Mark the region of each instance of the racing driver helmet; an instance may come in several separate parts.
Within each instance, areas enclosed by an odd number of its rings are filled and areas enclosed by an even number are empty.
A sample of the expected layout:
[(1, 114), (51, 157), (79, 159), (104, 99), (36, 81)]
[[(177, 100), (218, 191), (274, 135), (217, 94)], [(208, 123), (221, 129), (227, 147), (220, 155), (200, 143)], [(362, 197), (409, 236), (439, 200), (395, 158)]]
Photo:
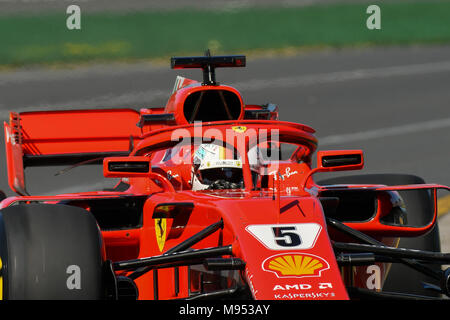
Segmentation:
[(192, 190), (195, 191), (209, 189), (236, 189), (243, 188), (244, 184), (243, 180), (242, 161), (238, 159), (227, 158), (227, 150), (221, 146), (213, 144), (201, 144), (197, 149), (194, 155), (191, 176), (191, 180)]

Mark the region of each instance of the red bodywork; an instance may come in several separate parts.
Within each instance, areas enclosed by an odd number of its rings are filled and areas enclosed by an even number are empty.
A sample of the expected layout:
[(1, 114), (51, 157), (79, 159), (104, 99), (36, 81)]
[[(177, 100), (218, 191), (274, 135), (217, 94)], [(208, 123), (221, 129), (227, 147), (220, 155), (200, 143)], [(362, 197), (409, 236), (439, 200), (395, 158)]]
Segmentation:
[[(362, 169), (364, 160), (361, 151), (329, 151), (318, 154), (318, 168), (312, 168), (312, 160), (317, 144), (313, 129), (307, 126), (278, 120), (278, 110), (272, 106), (245, 105), (239, 92), (234, 88), (218, 85), (204, 85), (187, 79), (184, 86), (179, 84), (164, 108), (143, 109), (139, 112), (129, 109), (78, 110), (11, 113), (10, 123), (5, 123), (5, 132), (9, 185), (20, 196), (8, 198), (1, 203), (1, 207), (36, 201), (80, 206), (95, 214), (95, 204), (116, 199), (142, 198), (139, 222), (132, 227), (116, 226), (102, 229), (107, 258), (114, 262), (159, 256), (212, 224), (223, 221), (222, 227), (194, 245), (192, 249), (232, 246), (232, 256), (245, 262), (245, 269), (222, 271), (207, 271), (202, 264), (154, 269), (135, 279), (139, 292), (139, 299), (176, 299), (240, 286), (248, 289), (254, 299), (349, 299), (346, 288), (350, 283), (376, 290), (381, 288), (367, 286), (373, 271), (367, 267), (348, 268), (338, 266), (331, 241), (347, 241), (345, 237), (328, 229), (321, 194), (330, 189), (316, 184), (312, 175), (316, 172)], [(190, 183), (193, 149), (197, 146), (188, 144), (176, 150), (185, 161), (164, 160), (164, 152), (174, 147), (174, 142), (184, 137), (202, 138), (223, 137), (231, 133), (237, 141), (237, 152), (242, 155), (244, 188), (236, 190), (214, 190), (192, 191)], [(51, 164), (70, 164), (97, 158), (104, 159), (105, 177), (121, 177), (127, 189), (59, 195), (49, 197), (28, 195), (25, 186), (24, 167)], [(371, 190), (377, 193), (377, 207), (369, 220), (345, 223), (355, 229), (364, 232), (387, 245), (395, 246), (399, 236), (424, 234), (433, 227), (436, 217), (427, 225), (420, 228), (387, 225), (381, 222), (392, 203), (382, 195), (401, 189), (427, 188), (434, 190), (445, 186), (427, 185), (395, 187), (354, 185), (342, 187), (336, 186), (332, 190)], [(278, 141), (295, 147), (290, 156), (264, 165), (265, 174), (259, 171), (260, 177), (255, 186), (246, 154), (252, 146), (274, 140), (275, 133)], [(197, 112), (208, 119), (199, 126), (195, 113), (195, 104), (188, 105), (190, 97), (206, 92), (204, 99), (215, 99), (214, 91), (228, 98), (229, 108), (224, 117), (209, 114), (204, 109)], [(127, 160), (150, 165), (150, 173), (113, 174), (108, 164)], [(349, 155), (361, 157), (357, 164), (344, 167), (321, 166), (323, 156)], [(383, 282), (389, 264), (377, 264), (380, 272), (379, 281)], [(116, 275), (129, 275), (133, 271), (117, 270)], [(260, 132), (268, 133), (264, 139), (256, 141)]]

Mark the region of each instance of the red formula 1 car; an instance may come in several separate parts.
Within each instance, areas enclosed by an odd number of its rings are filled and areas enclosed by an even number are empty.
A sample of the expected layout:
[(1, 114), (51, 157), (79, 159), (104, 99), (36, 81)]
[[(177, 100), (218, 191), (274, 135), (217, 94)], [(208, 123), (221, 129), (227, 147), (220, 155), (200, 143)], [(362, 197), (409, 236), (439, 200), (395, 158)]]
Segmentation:
[[(443, 185), (426, 184), (418, 177), (406, 175), (360, 175), (336, 178), (318, 182), (314, 178), (314, 173), (362, 169), (364, 162), (361, 150), (316, 151), (318, 143), (313, 129), (306, 125), (278, 120), (278, 108), (274, 105), (247, 105), (236, 89), (216, 83), (215, 69), (219, 67), (245, 67), (245, 56), (207, 56), (203, 57), (178, 57), (171, 60), (172, 68), (199, 68), (203, 70), (203, 83), (179, 77), (166, 107), (146, 109), (100, 109), (11, 113), (10, 122), (4, 125), (9, 186), (19, 195), (2, 200), (0, 214), (0, 251), (1, 257), (0, 296), (4, 299), (229, 299), (298, 300), (382, 298), (434, 298), (449, 294), (449, 269), (441, 271), (441, 265), (450, 264), (450, 254), (440, 253), (437, 223), (437, 189), (450, 189)], [(104, 177), (120, 179), (112, 190), (41, 196), (28, 195), (23, 170), (35, 166), (73, 165), (80, 164), (103, 164)], [(399, 248), (399, 239), (413, 240), (412, 249)], [(318, 165), (312, 166), (314, 155)]]

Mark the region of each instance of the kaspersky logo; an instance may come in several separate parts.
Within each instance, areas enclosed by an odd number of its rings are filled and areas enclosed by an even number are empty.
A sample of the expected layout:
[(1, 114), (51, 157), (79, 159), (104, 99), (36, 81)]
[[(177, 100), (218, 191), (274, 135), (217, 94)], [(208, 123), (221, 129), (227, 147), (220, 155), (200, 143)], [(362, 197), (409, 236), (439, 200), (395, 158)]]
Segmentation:
[(329, 269), (329, 265), (327, 261), (320, 257), (315, 255), (309, 254), (285, 253), (272, 256), (264, 260), (262, 267), (264, 271), (275, 273), (278, 278), (284, 278), (293, 277), (297, 278), (308, 277), (315, 277), (320, 276), (322, 271)]

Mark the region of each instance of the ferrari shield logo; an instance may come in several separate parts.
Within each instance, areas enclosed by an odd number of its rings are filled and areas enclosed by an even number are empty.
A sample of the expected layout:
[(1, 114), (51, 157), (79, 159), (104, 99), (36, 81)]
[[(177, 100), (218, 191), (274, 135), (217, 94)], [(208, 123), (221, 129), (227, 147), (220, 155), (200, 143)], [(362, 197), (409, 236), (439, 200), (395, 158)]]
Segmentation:
[(162, 252), (165, 244), (166, 238), (166, 225), (167, 227), (166, 219), (164, 218), (159, 218), (155, 219), (155, 230), (156, 238), (159, 250)]
[(244, 133), (247, 129), (247, 127), (243, 126), (234, 126), (233, 125), (232, 130), (238, 133)]

